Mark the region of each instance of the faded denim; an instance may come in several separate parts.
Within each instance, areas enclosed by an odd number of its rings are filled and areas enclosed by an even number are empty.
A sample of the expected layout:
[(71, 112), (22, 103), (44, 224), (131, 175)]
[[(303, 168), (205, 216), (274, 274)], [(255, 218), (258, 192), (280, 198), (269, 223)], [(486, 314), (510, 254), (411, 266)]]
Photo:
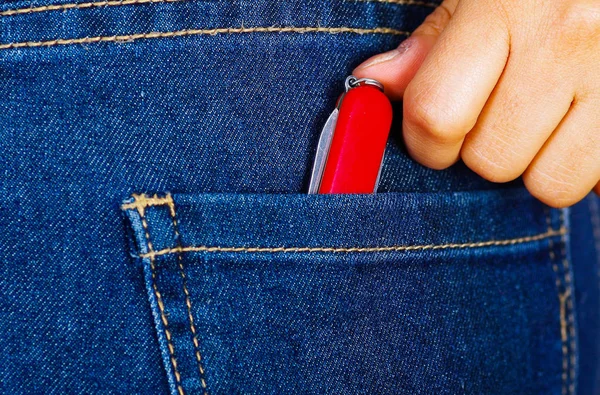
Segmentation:
[(377, 196), (305, 196), (319, 133), (350, 71), (367, 57), (398, 45), (433, 8), (428, 2), (408, 5), (375, 1), (246, 1), (206, 0), (73, 3), (69, 0), (10, 1), (0, 5), (0, 393), (212, 393), (402, 393), (597, 394), (600, 320), (599, 261), (600, 225), (598, 199), (591, 196), (570, 210), (551, 210), (527, 194), (519, 182), (500, 185), (486, 182), (460, 164), (441, 172), (425, 169), (408, 158), (400, 138), (401, 105), (395, 105), (395, 120)]

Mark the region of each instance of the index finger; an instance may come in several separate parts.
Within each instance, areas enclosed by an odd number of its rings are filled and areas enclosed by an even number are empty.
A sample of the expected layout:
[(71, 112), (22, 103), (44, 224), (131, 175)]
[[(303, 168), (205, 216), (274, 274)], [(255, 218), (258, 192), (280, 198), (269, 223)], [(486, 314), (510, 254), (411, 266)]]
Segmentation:
[(448, 25), (441, 34), (419, 70), (404, 92), (404, 107), (403, 134), (407, 148), (412, 157), (423, 165), (437, 169), (447, 168), (458, 160), (461, 146), (465, 136), (472, 128), (501, 75), (507, 61), (510, 47), (508, 30), (500, 17), (491, 10), (492, 5), (485, 1), (477, 2), (461, 1), (457, 7)]

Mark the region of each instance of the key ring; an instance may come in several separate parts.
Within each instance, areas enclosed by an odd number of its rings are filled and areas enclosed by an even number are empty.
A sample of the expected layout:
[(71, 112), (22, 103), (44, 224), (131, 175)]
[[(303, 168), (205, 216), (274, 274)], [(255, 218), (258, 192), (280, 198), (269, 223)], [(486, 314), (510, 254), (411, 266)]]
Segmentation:
[(346, 78), (345, 83), (345, 89), (347, 93), (350, 89), (360, 86), (362, 84), (375, 86), (381, 90), (383, 92), (384, 88), (382, 84), (378, 81), (373, 79), (367, 78), (363, 78), (359, 79), (352, 75), (351, 75)]

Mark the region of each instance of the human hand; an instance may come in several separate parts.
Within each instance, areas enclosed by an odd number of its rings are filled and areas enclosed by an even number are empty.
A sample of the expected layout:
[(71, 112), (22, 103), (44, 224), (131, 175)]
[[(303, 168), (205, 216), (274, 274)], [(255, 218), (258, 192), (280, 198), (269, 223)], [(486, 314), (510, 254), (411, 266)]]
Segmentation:
[(525, 185), (534, 196), (553, 207), (565, 207), (580, 201), (593, 187), (600, 195), (600, 0), (445, 0), (399, 48), (370, 58), (353, 71), (354, 76), (375, 78), (384, 84), (386, 93), (392, 100), (403, 99), (403, 136), (410, 155), (421, 164), (436, 169), (443, 169), (461, 159), (474, 171), (492, 182), (507, 182), (522, 175)]

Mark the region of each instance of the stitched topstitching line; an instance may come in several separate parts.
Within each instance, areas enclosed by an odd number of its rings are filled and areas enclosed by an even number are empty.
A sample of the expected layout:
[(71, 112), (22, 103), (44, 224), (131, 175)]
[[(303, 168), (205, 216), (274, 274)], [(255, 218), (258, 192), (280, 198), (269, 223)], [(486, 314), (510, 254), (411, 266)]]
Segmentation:
[(160, 197), (156, 194), (150, 196), (143, 194), (133, 194), (134, 201), (129, 203), (122, 204), (121, 207), (122, 210), (136, 210), (138, 211), (143, 210), (148, 207), (165, 205), (169, 205), (172, 200), (168, 194), (169, 198), (165, 197)]
[[(169, 248), (138, 255), (142, 258), (147, 258), (170, 254), (179, 254), (185, 252), (253, 252), (292, 253), (315, 252), (347, 253), (360, 252), (381, 252), (404, 251), (448, 249), (473, 248), (478, 248), (492, 246), (504, 246), (537, 241), (556, 236), (563, 236), (567, 230), (563, 227), (557, 230), (551, 228), (549, 215), (547, 215), (547, 231), (537, 235), (501, 240), (493, 240), (480, 242), (462, 243), (416, 245), (401, 245), (370, 247), (230, 247), (208, 246), (193, 246), (183, 247), (179, 245), (174, 248)], [(121, 205), (121, 210), (137, 210), (142, 212), (146, 207), (175, 204), (170, 194), (165, 197), (160, 197), (156, 194), (149, 196), (143, 195), (133, 195), (135, 201)]]
[[(184, 391), (181, 382), (181, 377), (178, 370), (174, 347), (172, 341), (172, 336), (170, 331), (168, 328), (168, 320), (165, 311), (161, 295), (156, 284), (155, 263), (155, 258), (152, 256), (150, 260), (152, 283), (153, 292), (154, 292), (160, 312), (161, 320), (163, 324), (164, 333), (167, 340), (167, 344), (169, 352), (171, 365), (173, 370), (179, 395), (184, 395)], [(148, 251), (153, 252), (153, 246), (150, 237), (148, 225), (145, 215), (144, 207), (141, 204), (137, 206), (137, 210), (140, 216), (144, 230), (146, 242), (148, 247)], [(133, 195), (134, 200), (141, 199), (146, 199), (145, 195)]]
[(13, 43), (0, 44), (0, 50), (21, 48), (46, 47), (65, 45), (88, 44), (106, 42), (129, 42), (144, 39), (166, 38), (201, 35), (235, 34), (258, 33), (318, 33), (339, 34), (343, 33), (366, 34), (381, 34), (400, 35), (409, 36), (410, 32), (385, 27), (369, 28), (335, 27), (296, 27), (292, 26), (284, 27), (271, 26), (269, 27), (240, 27), (205, 29), (187, 29), (176, 31), (142, 33), (125, 35), (101, 36), (67, 39), (58, 38), (53, 40), (41, 41), (13, 42)]
[(82, 9), (115, 6), (120, 6), (153, 3), (168, 3), (186, 1), (184, 0), (109, 0), (105, 1), (77, 3), (60, 4), (25, 8), (11, 9), (0, 12), (0, 16), (10, 16), (15, 15), (36, 13), (50, 11), (64, 11), (72, 9)]
[[(106, 0), (104, 1), (92, 2), (60, 4), (32, 7), (14, 9), (10, 9), (0, 12), (0, 16), (9, 16), (23, 14), (27, 14), (51, 11), (63, 11), (73, 9), (83, 9), (100, 7), (132, 5), (154, 3), (164, 3), (181, 2), (187, 0)], [(409, 5), (431, 7), (437, 7), (438, 4), (431, 2), (412, 0), (356, 0), (354, 1), (373, 2), (379, 2), (403, 5)]]
[[(181, 252), (177, 256), (178, 265), (182, 281), (182, 285), (185, 296), (185, 300), (188, 316), (189, 326), (192, 336), (192, 341), (194, 345), (195, 355), (200, 376), (201, 385), (203, 389), (204, 395), (208, 395), (207, 385), (206, 383), (205, 376), (197, 333), (192, 312), (191, 298), (187, 286), (187, 278), (185, 272)], [(174, 229), (177, 245), (181, 247), (181, 237), (179, 231), (175, 205), (171, 195), (167, 194), (166, 199), (168, 199), (167, 205), (168, 205)]]
[(437, 3), (424, 1), (414, 0), (355, 0), (353, 1), (360, 2), (375, 2), (395, 4), (401, 5), (414, 6), (419, 6), (435, 8), (439, 6), (439, 4)]
[(493, 240), (481, 242), (444, 244), (438, 245), (434, 244), (424, 245), (405, 245), (370, 247), (230, 247), (208, 246), (195, 246), (168, 248), (139, 255), (142, 258), (154, 257), (168, 254), (190, 252), (236, 252), (259, 253), (306, 253), (311, 252), (344, 253), (381, 252), (449, 249), (478, 248), (493, 246), (505, 246), (541, 240), (555, 236), (563, 235), (564, 229), (559, 230), (551, 230), (537, 235), (505, 240)]
[[(562, 390), (563, 394), (573, 395), (575, 388), (575, 376), (576, 350), (574, 323), (573, 304), (571, 292), (571, 282), (570, 267), (566, 252), (566, 235), (567, 231), (564, 219), (564, 210), (560, 214), (560, 226), (558, 230), (553, 229), (548, 208), (546, 211), (547, 232), (531, 236), (510, 239), (468, 243), (393, 246), (373, 247), (351, 247), (347, 248), (321, 247), (226, 247), (197, 246), (182, 247), (179, 241), (177, 247), (153, 251), (148, 232), (146, 238), (149, 245), (148, 253), (138, 255), (142, 258), (150, 258), (154, 270), (154, 260), (156, 256), (176, 253), (180, 257), (182, 252), (272, 252), (276, 253), (327, 252), (342, 253), (429, 250), (485, 247), (490, 246), (504, 246), (549, 239), (549, 253), (553, 269), (556, 274), (555, 282), (558, 292), (560, 311), (559, 317), (563, 357)], [(156, 196), (134, 195), (134, 202), (121, 205), (122, 210), (135, 209), (140, 213), (144, 227), (147, 232), (147, 224), (143, 215), (146, 207), (161, 205), (168, 205), (171, 211), (176, 234), (179, 239), (174, 203), (170, 194), (163, 198)], [(552, 239), (555, 236), (561, 236), (561, 251), (565, 281), (564, 288), (561, 281)], [(198, 357), (200, 373), (204, 373)], [(193, 325), (193, 316), (190, 316), (190, 324)], [(186, 275), (182, 271), (184, 280)], [(195, 336), (195, 330), (191, 331)]]
[[(576, 348), (576, 340), (574, 316), (574, 310), (572, 288), (572, 280), (570, 264), (567, 254), (566, 247), (566, 231), (561, 238), (561, 250), (563, 270), (564, 271), (565, 289), (564, 295), (566, 308), (566, 317), (568, 329), (569, 359), (569, 376), (568, 395), (575, 395), (575, 368), (577, 351)], [(561, 227), (565, 227), (565, 208), (560, 211), (560, 219)]]
[[(563, 283), (556, 259), (556, 255), (554, 251), (554, 243), (552, 239), (549, 239), (549, 255), (551, 264), (556, 277), (555, 279), (555, 283), (558, 295), (559, 305), (559, 317), (561, 342), (562, 362), (561, 384), (562, 390), (562, 395), (567, 395), (568, 381), (567, 373), (568, 371), (569, 355), (567, 339), (567, 326), (565, 310), (566, 291), (563, 291)], [(549, 231), (552, 227), (549, 209), (545, 208), (547, 227)]]

